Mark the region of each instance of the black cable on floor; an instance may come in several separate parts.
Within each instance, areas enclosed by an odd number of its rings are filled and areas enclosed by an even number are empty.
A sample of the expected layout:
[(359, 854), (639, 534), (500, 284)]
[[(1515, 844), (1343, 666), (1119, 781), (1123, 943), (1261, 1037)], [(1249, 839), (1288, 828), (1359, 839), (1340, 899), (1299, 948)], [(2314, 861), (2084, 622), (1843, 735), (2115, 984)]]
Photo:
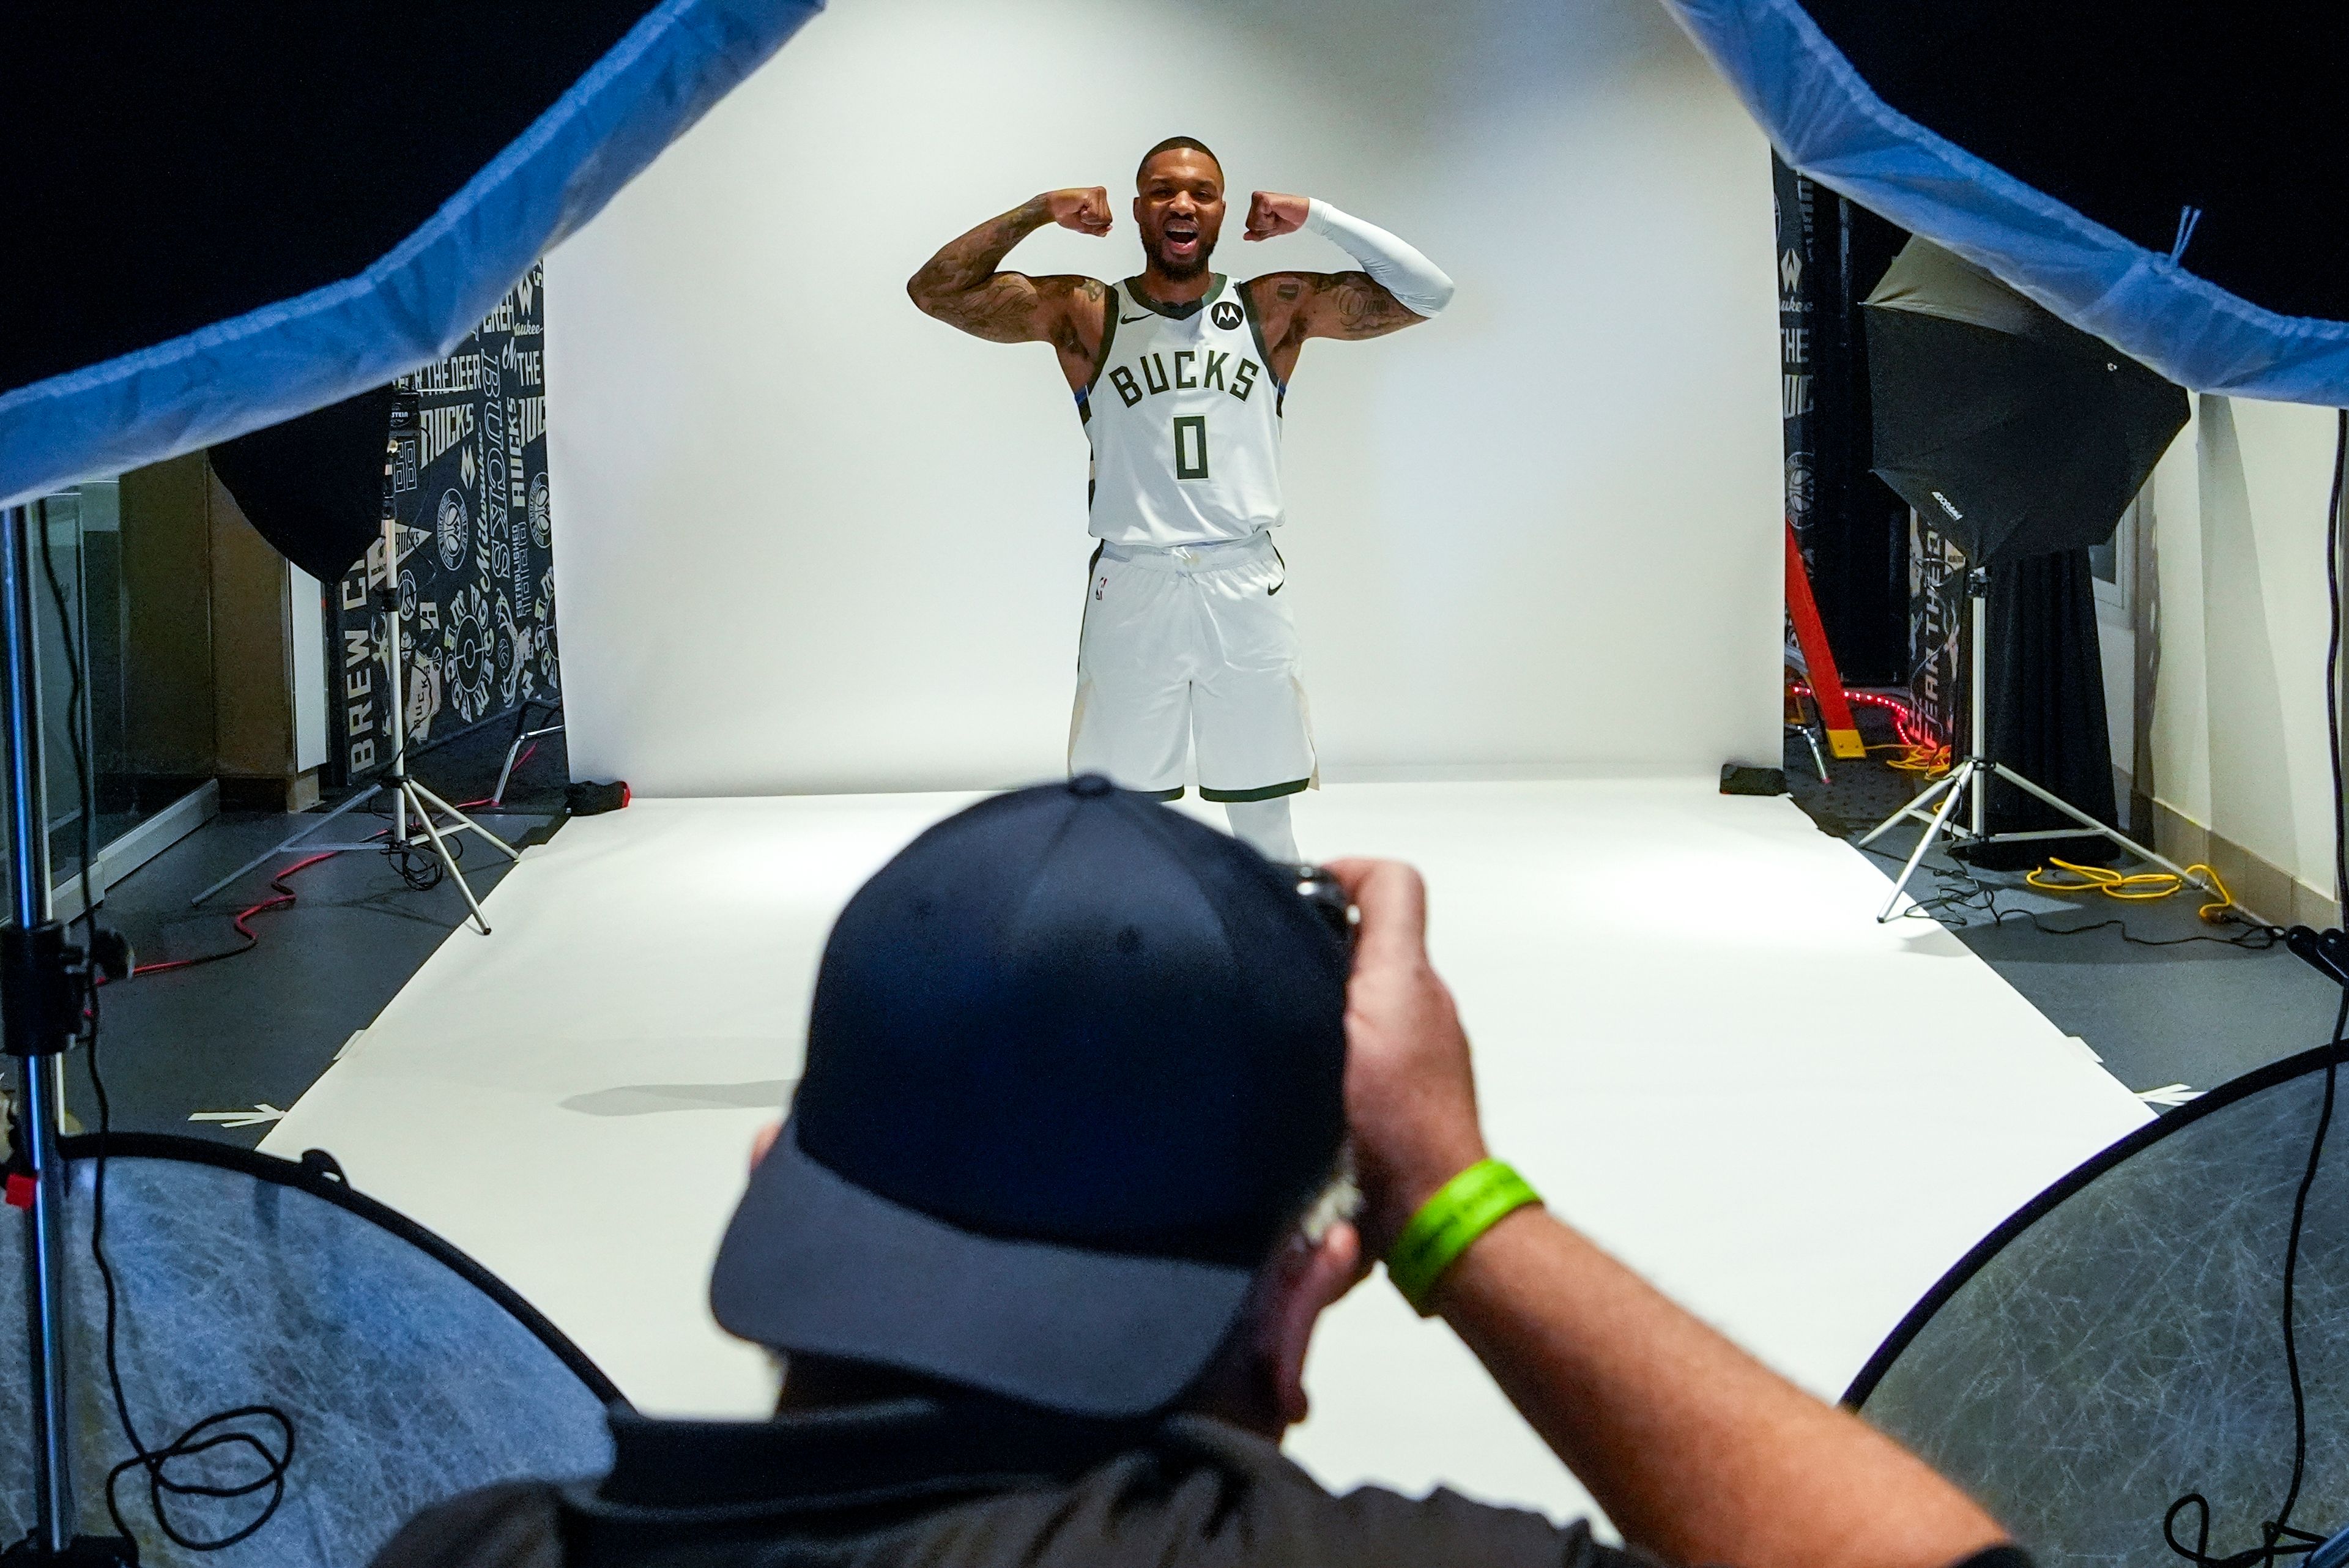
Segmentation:
[[(150, 1511), (164, 1536), (185, 1551), (218, 1551), (251, 1537), (270, 1521), (283, 1502), (295, 1449), (295, 1424), (283, 1409), (266, 1403), (225, 1409), (202, 1417), (168, 1443), (151, 1449), (145, 1444), (129, 1410), (119, 1355), (119, 1289), (104, 1245), (106, 1178), (110, 1133), (110, 1106), (98, 1063), (99, 1013), (98, 988), (88, 989), (84, 1033), (88, 1064), (98, 1111), (98, 1149), (94, 1173), (90, 1247), (104, 1298), (103, 1354), (111, 1402), (132, 1456), (109, 1470), (105, 1490), (109, 1516), (120, 1535), (136, 1539), (119, 1501), (119, 1482), (134, 1469), (146, 1472)], [(78, 797), (78, 847), (83, 900), (83, 953), (96, 950), (95, 801), (83, 710), (84, 675), (63, 585), (57, 570), (46, 511), (39, 514), (41, 565), (59, 622), (69, 680), (67, 733)], [(255, 1517), (229, 1534), (215, 1538), (191, 1537), (175, 1525), (166, 1507), (167, 1496), (235, 1499), (266, 1491), (267, 1499)], [(260, 1473), (243, 1481), (222, 1484), (172, 1476), (171, 1467), (222, 1449), (244, 1449), (261, 1462)], [(279, 1428), (276, 1447), (252, 1431), (230, 1429), (239, 1420), (267, 1421)], [(28, 1061), (24, 1071), (40, 1070)]]
[[(2250, 951), (2264, 951), (2282, 941), (2284, 929), (2246, 920), (2230, 914), (2221, 923), (2242, 927), (2231, 937), (2200, 933), (2169, 939), (2136, 936), (2125, 920), (2117, 918), (2075, 924), (2054, 925), (2036, 910), (2001, 908), (1997, 899), (2004, 890), (1961, 864), (1949, 868), (1929, 866), (1920, 867), (1936, 879), (1936, 895), (1914, 901), (1899, 918), (1940, 919), (1945, 914), (1982, 917), (1963, 921), (1957, 929), (1972, 929), (1985, 923), (1994, 927), (2017, 919), (2025, 920), (2042, 934), (2051, 937), (2074, 937), (2117, 928), (2122, 941), (2134, 947), (2164, 948), (2200, 943), (2231, 947)], [(1905, 865), (1907, 857), (1866, 846), (1855, 846), (1894, 865)]]
[[(2335, 1104), (2337, 1072), (2349, 1028), (2349, 988), (2344, 988), (2327, 1059), (2321, 1106), (2293, 1204), (2282, 1282), (2281, 1326), (2292, 1407), (2293, 1442), (2290, 1480), (2274, 1519), (2261, 1525), (2261, 1545), (2219, 1559), (2209, 1556), (2209, 1504), (2200, 1493), (2189, 1493), (2173, 1503), (2164, 1519), (2164, 1537), (2171, 1550), (2200, 1568), (2254, 1568), (2281, 1557), (2311, 1552), (2331, 1537), (2293, 1528), (2290, 1521), (2305, 1478), (2307, 1411), (2298, 1360), (2295, 1327), (2295, 1290), (2301, 1241), (2308, 1199), (2316, 1179)], [(2336, 447), (2325, 530), (2329, 611), (2326, 705), (2335, 845), (2336, 898), (2349, 898), (2349, 803), (2345, 803), (2342, 752), (2339, 679), (2344, 631), (2344, 605), (2340, 574), (2344, 475), (2349, 475), (2349, 409), (2337, 413)], [(2174, 1528), (2178, 1516), (2190, 1508), (2199, 1511), (2196, 1539), (2191, 1548), (2178, 1540)]]

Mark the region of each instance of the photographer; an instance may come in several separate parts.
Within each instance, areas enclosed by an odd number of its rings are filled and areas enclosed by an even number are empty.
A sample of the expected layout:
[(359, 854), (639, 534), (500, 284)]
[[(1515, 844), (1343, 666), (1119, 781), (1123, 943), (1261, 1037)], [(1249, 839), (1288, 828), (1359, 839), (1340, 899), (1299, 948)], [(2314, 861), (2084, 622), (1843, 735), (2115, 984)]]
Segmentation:
[(1279, 1438), (1307, 1414), (1302, 1372), (1314, 1324), (1381, 1257), (1422, 1310), (1441, 1314), (1639, 1550), (1678, 1561), (1775, 1568), (1936, 1568), (2019, 1560), (1994, 1521), (1891, 1441), (1786, 1384), (1668, 1302), (1542, 1207), (1484, 1147), (1464, 1035), (1425, 953), (1423, 887), (1408, 867), (1361, 860), (1331, 867), (1361, 910), (1355, 952), (1286, 873), (1223, 835), (1092, 776), (992, 798), (932, 828), (877, 874), (841, 914), (822, 962), (792, 1115), (758, 1163), (716, 1262), (711, 1303), (721, 1324), (787, 1358), (778, 1416), (760, 1424), (615, 1418), (616, 1468), (595, 1484), (516, 1483), (471, 1494), (420, 1515), (378, 1558), (385, 1565), (786, 1564), (1601, 1564), (1632, 1560), (1572, 1526), (1439, 1492), (1419, 1501), (1369, 1488), (1334, 1498), (1279, 1455)]

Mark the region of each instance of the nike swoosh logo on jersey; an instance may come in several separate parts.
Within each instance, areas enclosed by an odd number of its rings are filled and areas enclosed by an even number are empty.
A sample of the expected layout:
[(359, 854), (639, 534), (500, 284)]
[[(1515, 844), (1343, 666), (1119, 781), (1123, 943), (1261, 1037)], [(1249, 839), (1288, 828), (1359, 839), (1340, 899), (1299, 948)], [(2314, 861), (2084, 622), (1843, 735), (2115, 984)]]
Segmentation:
[(1285, 577), (1282, 582), (1276, 585), (1268, 591), (1268, 597), (1276, 596), (1285, 586)]
[(1142, 315), (1132, 317), (1121, 317), (1119, 320), (1120, 324), (1132, 324), (1148, 319), (1151, 313), (1146, 312)]

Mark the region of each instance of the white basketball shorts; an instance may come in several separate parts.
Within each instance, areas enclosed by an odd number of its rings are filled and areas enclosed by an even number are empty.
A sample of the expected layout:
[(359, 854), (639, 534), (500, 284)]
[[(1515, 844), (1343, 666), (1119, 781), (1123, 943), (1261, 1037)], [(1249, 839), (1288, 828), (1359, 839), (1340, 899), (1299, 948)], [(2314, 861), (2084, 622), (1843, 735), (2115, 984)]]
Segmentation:
[(1240, 541), (1162, 549), (1102, 545), (1094, 556), (1087, 587), (1069, 758), (1071, 774), (1099, 772), (1123, 786), (1173, 799), (1184, 793), (1186, 753), (1195, 749), (1202, 796), (1214, 801), (1255, 801), (1297, 793), (1318, 782), (1305, 694), (1297, 675), (1298, 642), (1289, 604), (1279, 597), (1286, 569), (1266, 534)]

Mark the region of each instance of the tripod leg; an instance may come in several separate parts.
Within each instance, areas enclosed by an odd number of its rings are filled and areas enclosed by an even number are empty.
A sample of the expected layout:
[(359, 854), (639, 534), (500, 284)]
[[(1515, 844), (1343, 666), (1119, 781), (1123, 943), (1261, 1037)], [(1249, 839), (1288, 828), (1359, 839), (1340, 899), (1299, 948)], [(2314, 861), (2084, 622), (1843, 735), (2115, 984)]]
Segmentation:
[[(409, 786), (423, 802), (428, 802), (448, 815), (454, 822), (454, 829), (469, 830), (481, 836), (512, 861), (519, 861), (519, 851), (501, 837), (488, 830), (421, 784), (410, 780)], [(418, 809), (419, 816), (425, 815), (424, 807), (419, 803)]]
[(1891, 920), (1899, 898), (1928, 850), (1941, 836), (1949, 818), (1975, 776), (1978, 764), (1969, 758), (1951, 777), (1951, 786), (1926, 831), (1920, 836), (1894, 887), (1887, 903), (1877, 918), (1879, 924)]
[(2094, 836), (2105, 837), (2141, 860), (2158, 867), (2206, 892), (2216, 894), (2217, 889), (2177, 863), (2139, 844), (2003, 764), (1992, 763), (1996, 775), (2058, 810), (2090, 830)]
[(1924, 820), (1931, 820), (1923, 810), (1927, 803), (1956, 785), (1965, 771), (1962, 765), (1938, 781), (1885, 819), (1857, 842), (1857, 847), (1864, 847), (1905, 819), (1913, 815)]
[[(457, 885), (470, 909), (471, 918), (483, 936), (491, 935), (491, 929), (478, 901), (458, 865), (454, 856), (436, 826), (423, 800), (412, 801), (419, 823), (440, 857), (450, 877)], [(403, 784), (401, 794), (421, 790), (411, 780)]]
[(502, 807), (503, 797), (518, 756), (524, 743), (524, 736), (518, 733), (507, 753), (491, 798), (491, 805)]

